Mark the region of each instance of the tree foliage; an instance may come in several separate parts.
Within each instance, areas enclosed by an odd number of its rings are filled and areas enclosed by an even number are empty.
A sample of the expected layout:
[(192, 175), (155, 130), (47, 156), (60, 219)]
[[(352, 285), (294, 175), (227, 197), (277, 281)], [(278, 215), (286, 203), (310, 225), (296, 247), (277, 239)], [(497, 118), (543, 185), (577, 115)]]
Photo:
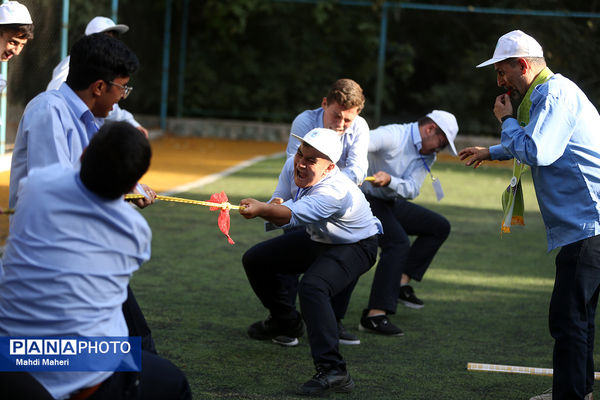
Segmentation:
[[(372, 1), (371, 5), (350, 5), (334, 0), (313, 2), (262, 0), (190, 0), (188, 15), (182, 15), (183, 0), (172, 0), (172, 27), (168, 46), (170, 51), (168, 108), (170, 116), (175, 114), (178, 76), (184, 71), (183, 115), (249, 119), (289, 122), (302, 110), (318, 107), (330, 84), (337, 78), (348, 77), (360, 82), (368, 101), (363, 114), (373, 125), (383, 0)], [(493, 67), (475, 69), (475, 65), (491, 57), (498, 37), (511, 30), (521, 29), (535, 37), (543, 45), (549, 66), (578, 83), (595, 104), (600, 104), (600, 78), (596, 71), (600, 63), (598, 32), (599, 19), (469, 13), (410, 9), (391, 7), (389, 11), (382, 106), (382, 123), (413, 120), (433, 109), (445, 109), (457, 115), (462, 132), (474, 134), (495, 134), (498, 126), (491, 112), (494, 97), (501, 92), (496, 86)], [(121, 37), (139, 56), (142, 68), (130, 81), (136, 90), (122, 105), (136, 113), (158, 114), (160, 107), (166, 1), (120, 0), (119, 5), (119, 21), (132, 29)], [(598, 12), (599, 0), (487, 0), (477, 2), (477, 6), (504, 9)], [(82, 33), (86, 23), (95, 15), (110, 15), (109, 1), (71, 0), (71, 43)], [(180, 66), (181, 34), (184, 17), (188, 23), (185, 66)], [(468, 0), (422, 0), (418, 3), (467, 6)], [(54, 0), (55, 7), (63, 2)], [(42, 5), (49, 1), (37, 0)]]

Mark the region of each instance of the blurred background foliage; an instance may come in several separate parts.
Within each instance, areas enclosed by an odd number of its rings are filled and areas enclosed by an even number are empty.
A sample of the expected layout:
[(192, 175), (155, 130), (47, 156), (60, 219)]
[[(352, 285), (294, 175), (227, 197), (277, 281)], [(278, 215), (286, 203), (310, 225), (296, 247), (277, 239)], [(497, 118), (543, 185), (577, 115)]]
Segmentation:
[[(368, 100), (363, 116), (373, 125), (380, 27), (383, 1), (361, 2), (359, 6), (328, 0), (318, 2), (258, 0), (191, 0), (189, 4), (183, 106), (183, 117), (210, 117), (287, 122), (304, 109), (317, 108), (331, 83), (341, 77), (352, 78), (361, 84)], [(600, 44), (598, 40), (598, 19), (466, 13), (392, 8), (389, 12), (381, 123), (412, 121), (433, 109), (444, 109), (457, 114), (462, 134), (497, 135), (497, 124), (491, 111), (494, 98), (501, 92), (497, 87), (493, 67), (475, 69), (475, 65), (491, 57), (498, 37), (511, 30), (520, 29), (532, 35), (542, 44), (550, 68), (574, 80), (596, 105), (600, 104)], [(120, 37), (138, 54), (142, 68), (130, 81), (136, 90), (121, 106), (135, 113), (158, 115), (160, 108), (161, 80), (166, 0), (119, 0), (118, 22), (129, 25), (131, 30)], [(52, 69), (59, 61), (61, 0), (21, 0), (32, 8), (37, 35), (20, 58), (10, 63), (10, 69), (20, 65), (19, 82), (9, 81), (14, 93), (24, 104), (44, 88), (50, 78)], [(505, 9), (598, 12), (599, 0), (485, 0), (472, 6)], [(170, 116), (175, 115), (179, 63), (183, 0), (172, 0), (168, 112)], [(96, 15), (110, 16), (110, 1), (70, 0), (70, 45), (81, 35), (88, 21)], [(469, 6), (472, 0), (420, 0), (420, 4)]]

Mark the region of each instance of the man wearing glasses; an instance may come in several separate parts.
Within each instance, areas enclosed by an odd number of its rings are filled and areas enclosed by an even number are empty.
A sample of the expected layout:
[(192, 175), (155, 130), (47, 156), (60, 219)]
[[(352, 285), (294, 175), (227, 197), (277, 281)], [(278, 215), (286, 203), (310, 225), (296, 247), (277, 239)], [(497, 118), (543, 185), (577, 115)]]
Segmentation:
[[(121, 41), (104, 34), (99, 33), (82, 37), (72, 46), (69, 73), (66, 81), (56, 90), (46, 91), (38, 95), (27, 105), (19, 125), (12, 157), (9, 192), (9, 206), (13, 208), (18, 207), (19, 182), (34, 168), (38, 168), (58, 163), (68, 167), (78, 168), (81, 155), (115, 104), (129, 94), (132, 88), (128, 86), (130, 76), (139, 68), (139, 62), (135, 54)], [(142, 336), (142, 349), (155, 352), (150, 330), (130, 288), (127, 301), (123, 305), (123, 311), (131, 336)], [(146, 196), (136, 201), (136, 205), (143, 207), (153, 203), (156, 196), (154, 191), (145, 185), (137, 184), (136, 191)]]
[[(85, 29), (85, 35), (91, 35), (97, 33), (102, 33), (118, 39), (119, 35), (128, 31), (129, 27), (123, 24), (116, 24), (109, 18), (101, 16), (96, 16), (88, 23)], [(136, 121), (132, 114), (128, 111), (115, 104), (112, 110), (106, 118), (106, 120), (117, 121), (123, 121), (128, 122), (147, 136), (148, 132), (140, 123)], [(54, 68), (52, 78), (48, 85), (46, 90), (51, 90), (58, 89), (68, 76), (70, 56), (67, 56)], [(126, 98), (129, 92), (122, 98)]]
[[(124, 43), (107, 35), (99, 33), (84, 37), (74, 44), (71, 53), (69, 74), (66, 81), (56, 90), (43, 92), (34, 98), (27, 106), (18, 128), (12, 160), (9, 193), (9, 205), (14, 208), (17, 201), (18, 183), (32, 168), (44, 166), (55, 163), (72, 166), (76, 166), (85, 147), (118, 101), (128, 96), (131, 90), (128, 84), (130, 77), (140, 66), (137, 57)], [(141, 207), (151, 204), (155, 194), (145, 186), (142, 191), (151, 195), (136, 204)]]
[[(406, 124), (394, 124), (382, 126), (370, 132), (368, 174), (375, 179), (361, 186), (374, 214), (382, 222), (384, 234), (380, 238), (381, 253), (373, 281), (368, 306), (364, 311), (359, 326), (359, 330), (391, 336), (403, 336), (403, 331), (389, 321), (388, 314), (395, 314), (398, 301), (411, 308), (423, 308), (423, 303), (408, 283), (412, 280), (421, 281), (434, 256), (450, 233), (450, 224), (445, 217), (409, 201), (417, 197), (424, 180), (428, 174), (432, 177), (438, 200), (443, 196), (441, 186), (431, 173), (431, 168), (436, 159), (436, 153), (450, 145), (452, 153), (456, 155), (454, 140), (459, 130), (455, 116), (445, 111), (435, 110), (415, 122)], [(408, 235), (413, 235), (417, 238), (411, 244)]]

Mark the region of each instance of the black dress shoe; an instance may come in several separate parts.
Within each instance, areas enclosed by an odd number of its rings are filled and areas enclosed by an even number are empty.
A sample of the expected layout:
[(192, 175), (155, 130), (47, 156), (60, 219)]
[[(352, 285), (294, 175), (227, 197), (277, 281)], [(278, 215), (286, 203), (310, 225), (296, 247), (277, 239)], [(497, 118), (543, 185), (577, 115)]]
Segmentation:
[(347, 371), (342, 371), (335, 368), (327, 370), (321, 367), (317, 366), (317, 373), (307, 382), (300, 386), (300, 392), (305, 395), (321, 395), (329, 391), (346, 393), (351, 392), (355, 385)]

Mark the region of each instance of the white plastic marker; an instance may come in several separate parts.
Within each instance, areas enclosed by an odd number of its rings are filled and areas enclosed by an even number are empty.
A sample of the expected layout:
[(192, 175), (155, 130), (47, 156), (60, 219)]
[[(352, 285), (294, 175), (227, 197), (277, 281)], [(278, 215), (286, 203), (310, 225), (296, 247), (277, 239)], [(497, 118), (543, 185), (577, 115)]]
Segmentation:
[[(524, 367), (522, 366), (498, 365), (494, 364), (473, 363), (469, 362), (467, 365), (467, 370), (494, 372), (516, 373), (523, 374), (549, 376), (553, 376), (553, 369), (549, 368)], [(595, 371), (594, 378), (596, 380), (600, 380), (600, 373)]]

